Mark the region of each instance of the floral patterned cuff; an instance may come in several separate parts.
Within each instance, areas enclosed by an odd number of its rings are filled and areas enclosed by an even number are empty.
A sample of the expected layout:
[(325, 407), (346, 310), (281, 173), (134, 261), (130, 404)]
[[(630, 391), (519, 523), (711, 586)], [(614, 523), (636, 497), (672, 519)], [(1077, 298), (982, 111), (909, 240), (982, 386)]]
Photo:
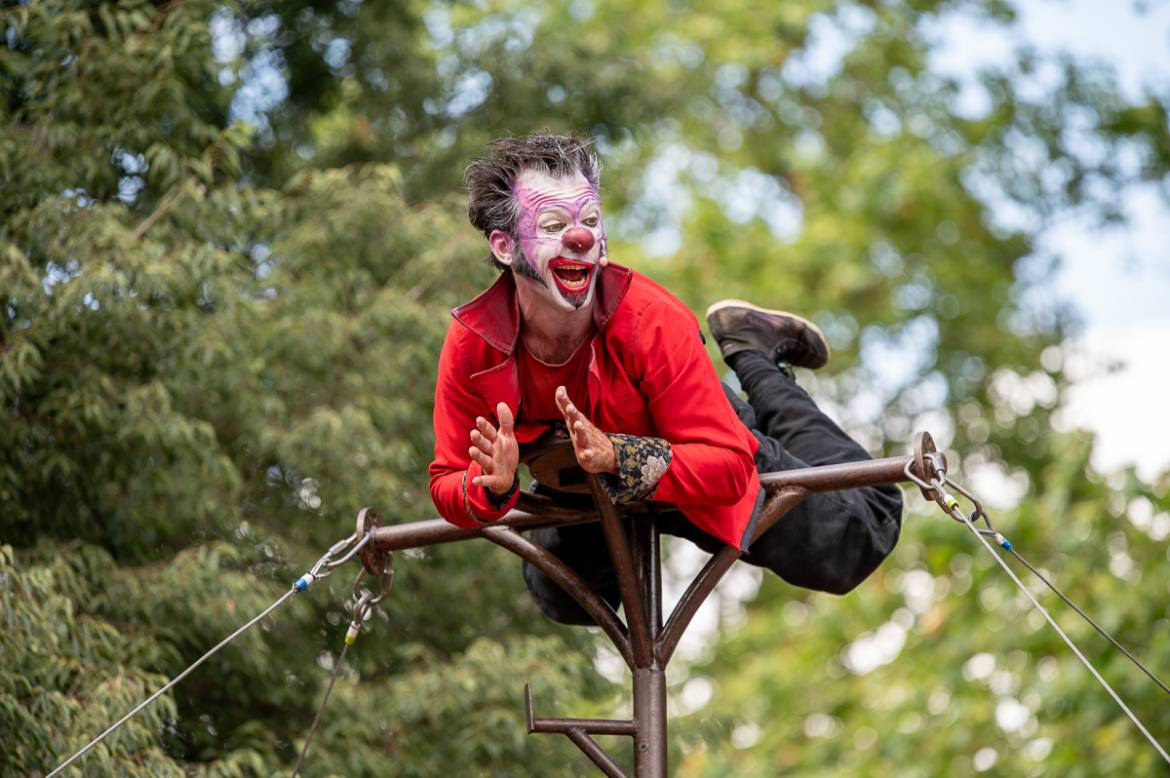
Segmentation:
[(617, 474), (602, 474), (600, 480), (611, 500), (617, 503), (627, 503), (649, 499), (655, 491), (659, 481), (671, 462), (672, 454), (670, 445), (665, 439), (611, 433), (607, 435), (614, 447)]

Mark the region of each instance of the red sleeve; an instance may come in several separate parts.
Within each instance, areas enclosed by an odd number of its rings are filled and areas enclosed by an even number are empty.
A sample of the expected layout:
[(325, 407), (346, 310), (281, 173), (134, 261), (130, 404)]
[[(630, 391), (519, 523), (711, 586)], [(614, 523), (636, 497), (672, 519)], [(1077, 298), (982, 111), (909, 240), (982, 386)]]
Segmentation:
[(462, 325), (452, 319), (439, 359), (434, 409), (435, 457), (429, 468), (431, 497), (440, 515), (451, 523), (461, 527), (474, 527), (483, 522), (497, 520), (515, 505), (518, 493), (514, 491), (509, 500), (498, 507), (491, 502), (486, 488), (473, 484), (473, 479), (482, 473), (480, 467), (469, 457), (470, 437), (477, 416), (491, 417), (486, 401), (471, 391), (469, 378), (462, 366), (468, 361), (460, 355), (461, 346), (468, 334)]
[(700, 339), (698, 322), (689, 311), (663, 302), (645, 309), (635, 329), (636, 351), (642, 360), (640, 389), (648, 399), (650, 411), (659, 435), (671, 444), (671, 460), (653, 495), (654, 499), (679, 504), (702, 505), (732, 505), (742, 499), (756, 475), (753, 453), (745, 436), (739, 433), (740, 424), (724, 393), (713, 365)]

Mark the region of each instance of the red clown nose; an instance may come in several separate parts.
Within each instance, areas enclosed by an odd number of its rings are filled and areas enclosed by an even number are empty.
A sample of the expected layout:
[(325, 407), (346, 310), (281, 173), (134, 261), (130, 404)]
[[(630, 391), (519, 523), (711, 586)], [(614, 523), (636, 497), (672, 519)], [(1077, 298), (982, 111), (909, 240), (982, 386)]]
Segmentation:
[(590, 230), (580, 227), (575, 227), (566, 231), (563, 237), (563, 244), (570, 250), (576, 253), (583, 253), (589, 251), (593, 246), (595, 242), (594, 236)]

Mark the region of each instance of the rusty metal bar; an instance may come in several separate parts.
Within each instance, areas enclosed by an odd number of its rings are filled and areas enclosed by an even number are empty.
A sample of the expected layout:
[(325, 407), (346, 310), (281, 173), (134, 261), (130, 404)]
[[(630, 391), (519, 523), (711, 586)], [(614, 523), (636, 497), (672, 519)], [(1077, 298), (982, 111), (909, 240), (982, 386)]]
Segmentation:
[[(699, 608), (725, 574), (741, 556), (740, 551), (732, 546), (726, 546), (712, 556), (692, 581), (676, 605), (668, 620), (656, 645), (657, 662), (664, 667), (668, 664), (682, 636)], [(806, 498), (809, 492), (803, 489), (787, 488), (770, 495), (761, 511), (761, 515), (755, 532), (756, 538), (775, 524), (778, 519)]]
[(515, 508), (520, 511), (570, 521), (584, 518), (596, 520), (596, 515), (592, 503), (583, 498), (578, 505), (567, 505), (547, 494), (520, 490)]
[[(905, 465), (915, 458), (910, 455), (861, 462), (814, 467), (760, 474), (760, 482), (771, 489), (793, 486), (817, 492), (903, 482)], [(483, 536), (485, 527), (463, 528), (454, 526), (441, 518), (423, 521), (375, 527), (371, 547), (378, 551), (402, 550), (455, 542)], [(558, 504), (549, 497), (522, 492), (518, 508), (490, 525), (494, 527), (508, 527), (519, 530), (593, 522), (599, 520), (596, 512), (590, 508), (569, 508)]]
[(656, 648), (658, 662), (662, 665), (668, 664), (682, 635), (699, 608), (722, 577), (738, 560), (740, 556), (739, 550), (731, 546), (726, 546), (712, 556), (692, 581), (676, 605), (665, 625)]
[(537, 567), (551, 578), (578, 602), (605, 632), (628, 665), (633, 666), (634, 657), (631, 651), (631, 642), (627, 630), (610, 607), (579, 575), (553, 554), (507, 527), (486, 527), (481, 532), (484, 537), (516, 554)]
[(629, 664), (631, 669), (649, 667), (654, 660), (652, 643), (630, 547), (617, 509), (606, 493), (597, 476), (591, 473), (586, 477), (601, 520), (602, 528), (617, 578), (623, 607), (625, 611), (634, 662)]
[(775, 491), (769, 490), (769, 497), (761, 511), (761, 516), (754, 533), (753, 540), (761, 536), (779, 521), (784, 515), (795, 507), (808, 496), (809, 491), (802, 488), (790, 488), (786, 487)]
[(524, 699), (528, 733), (557, 733), (564, 734), (609, 777), (627, 778), (625, 773), (600, 745), (590, 737), (590, 733), (605, 735), (636, 736), (637, 724), (632, 720), (618, 720), (588, 719), (561, 717), (552, 718), (538, 717), (534, 715), (531, 684), (524, 684)]
[(608, 778), (628, 778), (627, 774), (620, 767), (586, 732), (574, 728), (564, 732), (569, 738), (585, 755), (591, 759)]
[(637, 727), (635, 738), (635, 778), (667, 778), (667, 717), (665, 671), (659, 667), (634, 669), (633, 690), (634, 717)]
[(652, 640), (656, 642), (662, 629), (662, 597), (661, 574), (660, 539), (656, 515), (652, 512), (645, 517), (632, 522), (635, 563), (638, 571), (639, 581)]
[(566, 733), (571, 729), (577, 729), (591, 734), (633, 736), (636, 730), (635, 722), (630, 719), (615, 720), (603, 719), (588, 719), (564, 717), (537, 717), (534, 713), (531, 685), (526, 683), (524, 689), (524, 696), (526, 719), (529, 733)]
[(798, 487), (814, 492), (841, 490), (901, 482), (906, 480), (904, 470), (907, 464), (915, 460), (912, 454), (873, 460), (820, 466), (761, 474), (759, 478), (762, 485), (769, 488)]
[[(525, 685), (525, 702), (529, 732), (563, 733), (609, 778), (628, 778), (619, 765), (592, 739), (591, 734), (632, 736), (636, 778), (666, 778), (668, 765), (665, 668), (696, 611), (741, 553), (730, 545), (716, 553), (692, 581), (664, 625), (662, 621), (660, 541), (653, 504), (623, 506), (620, 510), (611, 502), (595, 476), (586, 475), (594, 506), (575, 505), (576, 498), (566, 495), (571, 505), (545, 494), (521, 493), (516, 509), (490, 525), (465, 529), (438, 519), (398, 525), (367, 527), (373, 536), (367, 547), (371, 554), (454, 542), (484, 536), (539, 568), (576, 600), (600, 625), (633, 672), (633, 720), (534, 717), (530, 687)], [(926, 452), (936, 452), (927, 432), (916, 437), (914, 455), (761, 474), (760, 481), (769, 494), (755, 532), (757, 538), (811, 493), (903, 482), (910, 463), (922, 475), (936, 460), (927, 461)], [(600, 519), (612, 559), (629, 628), (583, 579), (554, 555), (519, 534), (521, 530), (592, 522)], [(625, 532), (623, 517), (632, 518), (633, 548)], [(538, 451), (547, 454), (565, 446), (566, 442), (552, 442)]]
[(645, 776), (667, 776), (667, 721), (664, 665), (659, 663), (657, 648), (661, 636), (662, 620), (661, 566), (658, 528), (656, 518), (652, 515), (633, 521), (634, 554), (653, 653), (651, 667), (635, 669), (634, 674), (634, 704), (637, 733), (635, 737), (635, 766), (637, 778)]
[(467, 528), (458, 527), (441, 518), (401, 524), (380, 526), (374, 529), (371, 544), (378, 552), (418, 548), (451, 543), (485, 536), (484, 529), (503, 527), (521, 530), (552, 526), (560, 526), (598, 521), (596, 512), (591, 509), (569, 510), (562, 509), (559, 516), (548, 513), (533, 513), (515, 509), (490, 525)]

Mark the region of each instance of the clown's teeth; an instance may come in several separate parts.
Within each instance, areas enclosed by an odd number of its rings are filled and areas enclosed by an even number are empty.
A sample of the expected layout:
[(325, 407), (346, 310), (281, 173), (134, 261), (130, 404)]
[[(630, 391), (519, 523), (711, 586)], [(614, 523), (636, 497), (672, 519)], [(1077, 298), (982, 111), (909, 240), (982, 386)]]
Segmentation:
[(596, 266), (591, 263), (557, 257), (549, 263), (549, 267), (552, 272), (553, 279), (562, 292), (575, 295), (586, 291), (589, 287), (592, 276)]

